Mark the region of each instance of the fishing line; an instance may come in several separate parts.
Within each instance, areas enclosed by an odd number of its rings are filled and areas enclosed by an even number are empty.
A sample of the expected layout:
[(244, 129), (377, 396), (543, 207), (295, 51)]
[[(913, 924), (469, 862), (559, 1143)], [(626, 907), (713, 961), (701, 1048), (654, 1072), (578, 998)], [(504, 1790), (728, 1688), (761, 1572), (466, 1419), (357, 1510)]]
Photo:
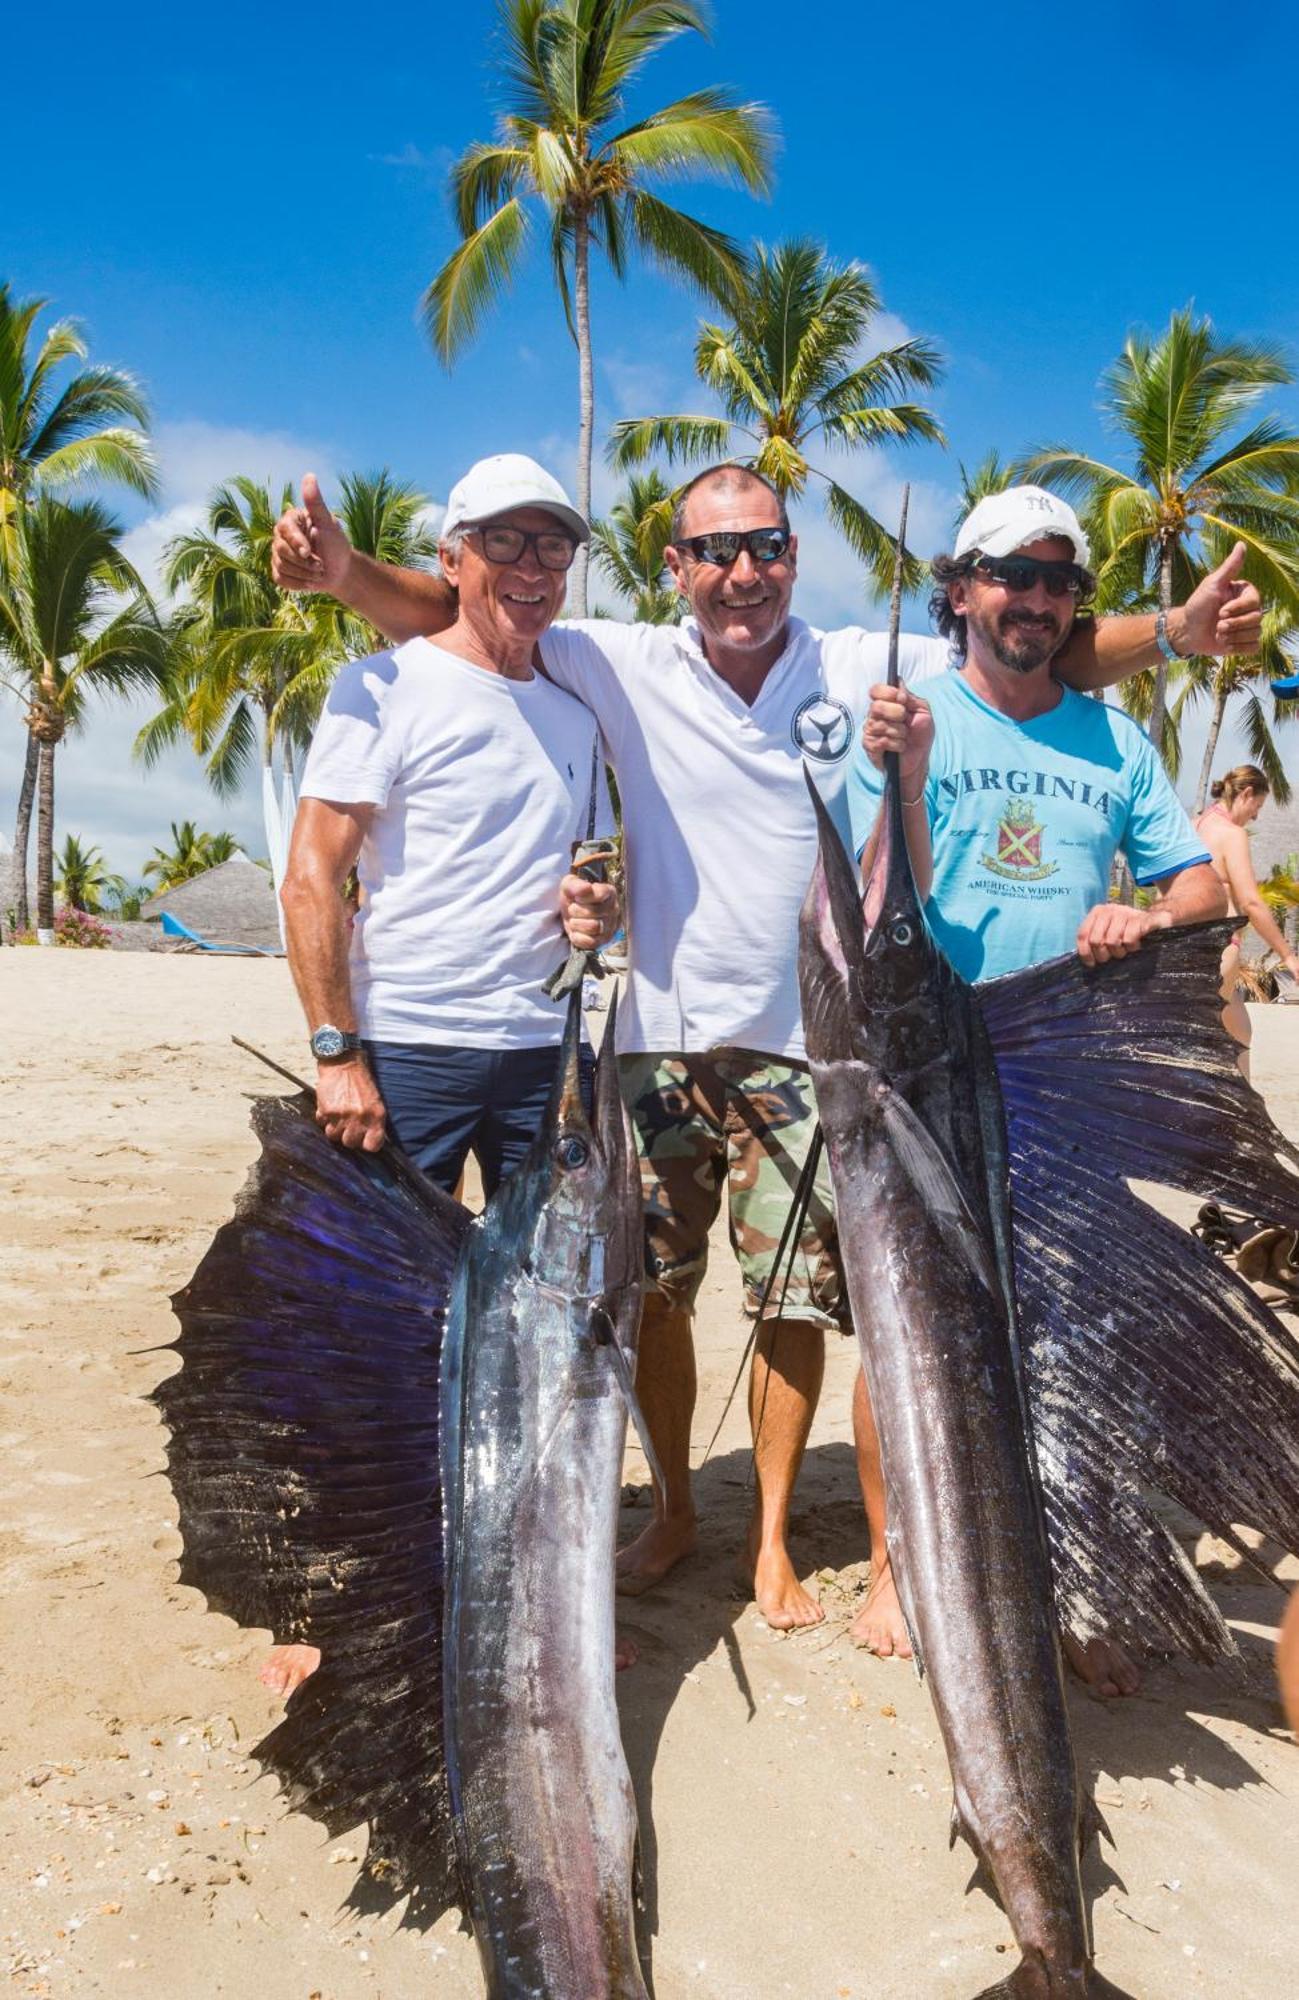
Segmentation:
[[(784, 1306), (789, 1282), (811, 1198), (822, 1142), (821, 1128), (818, 1122), (798, 1180), (777, 1249), (735, 1377), (713, 1434), (700, 1462), (700, 1469), (708, 1462), (730, 1410), (758, 1336), (782, 1261), (786, 1264), (780, 1299), (773, 1319), (777, 1328)], [(766, 1382), (762, 1407), (755, 1437), (755, 1449), (765, 1408)], [(773, 1334), (772, 1353), (768, 1361), (769, 1371), (779, 1334)]]

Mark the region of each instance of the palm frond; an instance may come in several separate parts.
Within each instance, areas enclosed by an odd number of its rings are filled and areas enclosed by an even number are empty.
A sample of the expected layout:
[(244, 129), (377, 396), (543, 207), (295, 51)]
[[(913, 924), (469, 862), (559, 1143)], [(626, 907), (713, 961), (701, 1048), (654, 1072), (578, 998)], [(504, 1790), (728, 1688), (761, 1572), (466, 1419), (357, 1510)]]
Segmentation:
[(527, 214), (518, 196), (504, 203), (492, 217), (457, 247), (427, 289), (421, 305), (425, 326), (441, 359), (449, 365), (473, 334), (487, 306), (510, 282), (528, 230)]
[(473, 235), (505, 200), (514, 195), (526, 182), (529, 164), (528, 152), (521, 146), (507, 146), (491, 143), (477, 143), (469, 147), (451, 169), (452, 204), (457, 224), (463, 236)]
[[(826, 510), (833, 522), (865, 567), (871, 587), (876, 594), (883, 595), (889, 590), (896, 561), (897, 541), (865, 506), (834, 481), (827, 479)], [(903, 567), (904, 588), (912, 591), (921, 588), (925, 574), (924, 565), (908, 552)]]
[(774, 177), (775, 134), (769, 112), (758, 104), (736, 104), (720, 89), (702, 89), (668, 105), (606, 141), (599, 152), (624, 174), (637, 178), (646, 174), (669, 181), (703, 176), (742, 186), (762, 196), (770, 193)]
[(682, 415), (623, 420), (611, 427), (608, 451), (609, 462), (615, 470), (623, 471), (661, 452), (670, 463), (690, 464), (727, 457), (732, 427), (726, 420), (712, 417)]
[(662, 269), (687, 281), (707, 296), (727, 304), (741, 294), (747, 271), (747, 259), (742, 249), (730, 236), (667, 204), (643, 189), (633, 189), (625, 199), (630, 227), (643, 253)]

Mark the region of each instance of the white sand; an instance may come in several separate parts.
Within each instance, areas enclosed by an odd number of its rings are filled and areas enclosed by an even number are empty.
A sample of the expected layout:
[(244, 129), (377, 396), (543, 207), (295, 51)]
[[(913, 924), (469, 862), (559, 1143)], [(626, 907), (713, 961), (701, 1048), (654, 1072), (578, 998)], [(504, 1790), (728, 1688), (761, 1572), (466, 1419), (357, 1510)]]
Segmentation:
[[(254, 1677), (265, 1639), (238, 1630), (173, 1581), (179, 1544), (157, 1417), (142, 1396), (170, 1367), (168, 1294), (190, 1276), (253, 1157), (244, 1095), (274, 1086), (227, 1039), (242, 1032), (294, 1067), (306, 1067), (297, 1007), (280, 963), (0, 951), (0, 1059), (12, 1180), (0, 1239), (3, 1636), (0, 1837), (0, 1962), (17, 1994), (144, 2000), (355, 2000), (475, 2000), (482, 1990), (473, 1948), (448, 1919), (426, 1936), (338, 1915), (360, 1838), (331, 1843), (254, 1778), (247, 1752), (279, 1712)], [(853, 1349), (835, 1343), (794, 1529), (803, 1573), (823, 1572), (828, 1624), (794, 1640), (774, 1637), (728, 1587), (747, 1502), (743, 1417), (736, 1414), (700, 1484), (706, 1551), (626, 1615), (643, 1660), (620, 1684), (628, 1750), (641, 1801), (658, 2000), (966, 2000), (1012, 1965), (1006, 1920), (970, 1879), (969, 1853), (947, 1850), (949, 1782), (927, 1694), (910, 1669), (858, 1655), (841, 1634), (863, 1572), (864, 1541), (847, 1442)], [(1263, 2000), (1292, 1988), (1299, 1756), (1271, 1699), (1241, 1696), (1201, 1669), (1159, 1670), (1141, 1697), (1118, 1708), (1073, 1701), (1080, 1767), (1094, 1781), (1116, 1844), (1086, 1861), (1101, 1968), (1143, 2000)], [(703, 1299), (698, 1445), (709, 1436), (744, 1335), (724, 1237)], [(1257, 1077), (1282, 1125), (1299, 1133), (1299, 1014), (1257, 1009)], [(1207, 1545), (1201, 1552), (1227, 1614), (1260, 1654), (1274, 1634), (1278, 1600)]]

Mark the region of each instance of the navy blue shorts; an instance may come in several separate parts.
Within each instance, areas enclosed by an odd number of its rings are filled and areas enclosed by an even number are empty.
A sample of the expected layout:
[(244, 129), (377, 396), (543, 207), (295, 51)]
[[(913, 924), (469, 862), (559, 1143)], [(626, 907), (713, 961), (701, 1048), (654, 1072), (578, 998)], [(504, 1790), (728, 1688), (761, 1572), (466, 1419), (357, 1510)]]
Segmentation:
[(453, 1193), (471, 1150), (479, 1164), (486, 1197), (521, 1163), (543, 1119), (558, 1065), (559, 1045), (502, 1050), (459, 1047), (366, 1042), (367, 1054), (387, 1111), (389, 1124), (400, 1145), (433, 1181)]

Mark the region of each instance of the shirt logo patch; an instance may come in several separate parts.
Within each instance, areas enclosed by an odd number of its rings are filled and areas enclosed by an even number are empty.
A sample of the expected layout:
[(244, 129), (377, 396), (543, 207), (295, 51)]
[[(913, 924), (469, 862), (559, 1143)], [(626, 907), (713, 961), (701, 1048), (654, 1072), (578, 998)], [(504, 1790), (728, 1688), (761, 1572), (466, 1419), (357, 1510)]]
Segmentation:
[(836, 763), (849, 753), (854, 737), (853, 713), (843, 701), (819, 692), (805, 700), (796, 711), (792, 720), (791, 733), (794, 744), (805, 756), (822, 763)]
[(997, 829), (995, 854), (986, 853), (981, 857), (983, 866), (1003, 879), (1023, 881), (1041, 880), (1058, 872), (1059, 863), (1043, 861), (1042, 844), (1045, 828), (1038, 820), (1033, 806), (1028, 800), (1017, 800), (1007, 805)]

